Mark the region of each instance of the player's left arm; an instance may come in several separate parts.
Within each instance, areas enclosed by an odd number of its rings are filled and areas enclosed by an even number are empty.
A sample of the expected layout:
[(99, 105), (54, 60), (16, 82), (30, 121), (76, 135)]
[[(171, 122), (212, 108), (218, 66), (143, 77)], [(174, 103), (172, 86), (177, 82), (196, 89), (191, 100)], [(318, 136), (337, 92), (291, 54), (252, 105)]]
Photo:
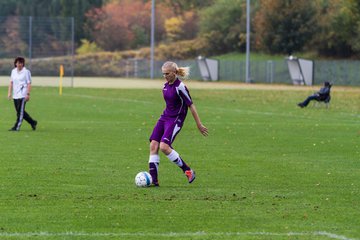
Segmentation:
[(182, 83), (181, 83), (178, 88), (179, 92), (180, 95), (185, 102), (186, 106), (187, 105), (191, 112), (196, 123), (198, 128), (202, 135), (207, 136), (208, 136), (208, 130), (201, 122), (200, 118), (198, 114), (195, 106), (192, 101), (190, 94), (186, 86)]
[(194, 104), (191, 104), (189, 107), (190, 110), (196, 123), (198, 128), (202, 135), (207, 136), (208, 136), (208, 129), (202, 124), (199, 116), (197, 112), (196, 108)]
[(27, 71), (26, 79), (27, 85), (27, 93), (25, 97), (25, 100), (28, 101), (30, 100), (31, 84), (31, 75), (30, 71)]
[(27, 86), (27, 93), (25, 97), (25, 100), (28, 101), (30, 100), (31, 84), (30, 82)]

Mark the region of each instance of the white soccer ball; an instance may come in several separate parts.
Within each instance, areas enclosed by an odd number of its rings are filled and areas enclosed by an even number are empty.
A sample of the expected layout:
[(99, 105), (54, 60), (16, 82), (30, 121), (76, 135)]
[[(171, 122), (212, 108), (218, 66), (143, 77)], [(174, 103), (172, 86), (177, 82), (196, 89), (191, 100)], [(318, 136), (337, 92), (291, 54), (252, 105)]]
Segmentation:
[(135, 178), (135, 182), (136, 186), (141, 187), (147, 187), (151, 185), (152, 183), (152, 179), (151, 175), (147, 172), (146, 171), (142, 171), (137, 174)]

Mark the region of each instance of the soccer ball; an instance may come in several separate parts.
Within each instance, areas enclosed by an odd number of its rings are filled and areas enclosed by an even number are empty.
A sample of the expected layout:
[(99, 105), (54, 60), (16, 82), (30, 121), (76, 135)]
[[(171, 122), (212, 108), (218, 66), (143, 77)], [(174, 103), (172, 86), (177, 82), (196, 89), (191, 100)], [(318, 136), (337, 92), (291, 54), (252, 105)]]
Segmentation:
[(152, 182), (152, 178), (150, 174), (148, 172), (144, 171), (142, 171), (137, 174), (135, 178), (135, 182), (136, 186), (141, 187), (146, 187), (150, 186)]

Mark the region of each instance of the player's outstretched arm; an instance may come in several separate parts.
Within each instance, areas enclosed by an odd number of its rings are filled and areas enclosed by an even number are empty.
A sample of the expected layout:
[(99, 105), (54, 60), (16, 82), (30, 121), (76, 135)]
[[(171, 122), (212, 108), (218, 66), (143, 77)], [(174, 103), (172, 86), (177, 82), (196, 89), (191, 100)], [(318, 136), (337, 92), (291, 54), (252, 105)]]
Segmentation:
[(191, 104), (193, 105), (189, 105), (191, 106), (189, 107), (194, 119), (196, 123), (198, 128), (202, 135), (207, 136), (208, 136), (208, 129), (201, 123), (200, 118), (196, 110), (196, 108), (194, 104)]

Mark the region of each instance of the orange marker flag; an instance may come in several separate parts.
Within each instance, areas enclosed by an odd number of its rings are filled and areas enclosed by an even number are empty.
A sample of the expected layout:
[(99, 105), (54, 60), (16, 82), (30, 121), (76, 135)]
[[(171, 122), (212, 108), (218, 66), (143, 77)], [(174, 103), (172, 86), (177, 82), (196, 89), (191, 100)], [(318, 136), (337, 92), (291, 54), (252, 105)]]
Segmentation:
[(59, 86), (59, 95), (62, 95), (62, 78), (64, 75), (64, 69), (63, 65), (60, 65), (59, 73), (60, 77)]
[(63, 77), (64, 75), (64, 66), (62, 65), (60, 65), (60, 77)]

